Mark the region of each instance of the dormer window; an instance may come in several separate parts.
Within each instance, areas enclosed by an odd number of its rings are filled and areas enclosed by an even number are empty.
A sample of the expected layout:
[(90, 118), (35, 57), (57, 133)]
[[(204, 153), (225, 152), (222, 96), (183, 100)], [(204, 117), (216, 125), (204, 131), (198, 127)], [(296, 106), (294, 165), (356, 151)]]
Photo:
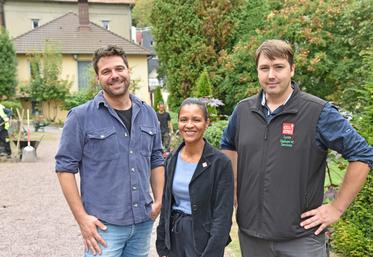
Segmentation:
[(106, 30), (110, 30), (109, 25), (110, 21), (108, 20), (102, 20), (102, 27), (106, 29)]
[(41, 20), (37, 19), (31, 19), (32, 23), (32, 29), (34, 29), (38, 27), (39, 27), (39, 21)]

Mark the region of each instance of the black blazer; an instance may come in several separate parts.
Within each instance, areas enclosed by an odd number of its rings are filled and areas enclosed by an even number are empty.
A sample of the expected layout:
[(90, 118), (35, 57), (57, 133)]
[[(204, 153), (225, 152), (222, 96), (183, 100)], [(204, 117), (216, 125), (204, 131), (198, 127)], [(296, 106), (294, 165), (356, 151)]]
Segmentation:
[[(230, 242), (229, 234), (232, 222), (234, 188), (233, 179), (233, 174), (230, 160), (222, 153), (214, 148), (205, 140), (205, 144), (201, 158), (198, 163), (195, 171), (189, 185), (189, 193), (191, 202), (195, 250), (201, 254), (201, 257), (218, 257), (223, 256), (225, 246)], [(169, 251), (172, 247), (170, 238), (171, 228), (170, 219), (173, 201), (172, 188), (173, 180), (178, 154), (184, 145), (184, 142), (166, 159), (165, 166), (165, 185), (163, 197), (163, 202), (159, 224), (157, 228), (157, 236), (156, 245), (157, 251), (160, 256), (168, 256)]]

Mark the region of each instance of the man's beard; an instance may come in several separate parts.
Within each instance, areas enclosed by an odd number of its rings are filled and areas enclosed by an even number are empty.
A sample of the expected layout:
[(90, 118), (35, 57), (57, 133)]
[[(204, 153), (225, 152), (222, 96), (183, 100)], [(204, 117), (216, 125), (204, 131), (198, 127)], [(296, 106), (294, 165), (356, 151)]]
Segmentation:
[(122, 96), (127, 94), (129, 90), (129, 86), (130, 84), (129, 80), (125, 79), (122, 79), (123, 83), (123, 87), (119, 91), (113, 90), (110, 88), (110, 85), (104, 86), (101, 85), (101, 83), (99, 83), (103, 91), (107, 94), (113, 97), (122, 97)]

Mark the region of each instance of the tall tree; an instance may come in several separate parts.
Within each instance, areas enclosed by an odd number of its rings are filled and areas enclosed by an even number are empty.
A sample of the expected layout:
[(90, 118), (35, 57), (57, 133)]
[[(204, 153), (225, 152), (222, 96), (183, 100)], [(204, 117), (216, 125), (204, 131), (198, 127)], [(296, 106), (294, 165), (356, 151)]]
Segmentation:
[[(254, 30), (235, 47), (233, 52), (225, 59), (222, 78), (224, 78), (221, 88), (227, 91), (223, 99), (226, 104), (228, 114), (237, 100), (254, 93), (258, 90), (254, 60), (255, 49), (265, 40), (274, 38), (286, 40), (294, 46), (296, 58), (296, 71), (294, 79), (299, 82), (302, 89), (323, 98), (339, 103), (343, 103), (341, 96), (346, 88), (356, 87), (356, 85), (361, 85), (364, 79), (360, 76), (356, 76), (356, 71), (362, 64), (361, 52), (368, 47), (372, 39), (372, 33), (369, 33), (368, 28), (373, 26), (371, 16), (372, 5), (367, 1), (328, 0), (324, 1), (304, 1), (292, 0), (276, 2), (270, 0), (266, 1), (268, 9), (262, 19), (265, 23), (259, 23), (259, 27)], [(358, 30), (358, 40), (353, 39)], [(252, 3), (255, 1), (247, 1)]]
[[(373, 24), (373, 3), (369, 0), (361, 0), (357, 1), (353, 1), (345, 10), (344, 8), (341, 19), (338, 23), (338, 32), (341, 36), (341, 41), (340, 45), (337, 49), (341, 52), (342, 57), (336, 72), (338, 72), (347, 83), (342, 83), (341, 87), (342, 95), (333, 95), (333, 98), (337, 99), (346, 108), (356, 112), (360, 112), (361, 104), (359, 104), (359, 94), (355, 94), (349, 89), (356, 89), (355, 92), (367, 91), (367, 88), (363, 86), (372, 81), (372, 74), (373, 66), (372, 57), (373, 59), (372, 50), (373, 35), (372, 30)], [(344, 67), (344, 70), (339, 67)]]
[(170, 0), (155, 0), (154, 7), (152, 13), (153, 35), (157, 43), (155, 47), (160, 62), (159, 75), (166, 77), (166, 86), (170, 94), (168, 99), (170, 108), (175, 110), (184, 97), (189, 95), (194, 82), (198, 76), (201, 67), (209, 57), (208, 49), (204, 43), (201, 33), (201, 22), (195, 14), (194, 9), (194, 1)]
[(0, 98), (9, 98), (15, 95), (16, 89), (16, 82), (17, 84), (16, 77), (16, 55), (14, 47), (12, 43), (6, 30), (0, 27)]
[[(185, 1), (155, 0), (152, 13), (153, 35), (157, 43), (156, 49), (160, 62), (160, 75), (166, 77), (166, 87), (170, 93), (169, 104), (172, 109), (176, 108), (181, 102), (184, 97), (191, 95), (196, 80), (205, 67), (207, 66), (213, 82), (215, 80), (216, 72), (221, 64), (221, 60), (233, 46), (235, 41), (235, 29), (237, 22), (235, 15), (239, 7), (240, 0), (230, 1), (211, 1), (203, 0)], [(213, 83), (214, 88), (218, 86)]]
[(153, 9), (154, 0), (137, 0), (135, 6), (132, 11), (133, 23), (136, 27), (150, 27), (151, 25), (150, 18), (152, 7)]
[(212, 95), (212, 86), (207, 69), (205, 68), (201, 74), (200, 75), (196, 83), (196, 86), (194, 90), (193, 95), (195, 97), (211, 97)]

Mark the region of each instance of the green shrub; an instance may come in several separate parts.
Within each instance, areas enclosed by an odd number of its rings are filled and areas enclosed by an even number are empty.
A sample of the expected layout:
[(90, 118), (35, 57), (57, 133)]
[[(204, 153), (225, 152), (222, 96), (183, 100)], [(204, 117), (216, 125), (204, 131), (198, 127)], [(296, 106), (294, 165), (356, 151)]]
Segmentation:
[(221, 137), (225, 128), (227, 127), (228, 121), (226, 120), (222, 120), (218, 121), (212, 122), (208, 129), (207, 129), (205, 133), (205, 137), (211, 145), (212, 145), (217, 148), (220, 148), (220, 145)]
[(169, 113), (171, 118), (171, 122), (173, 130), (175, 133), (178, 129), (178, 113), (171, 111), (169, 111)]
[(207, 69), (205, 68), (198, 78), (196, 84), (192, 93), (193, 96), (198, 98), (203, 97), (212, 97), (212, 86)]
[(95, 93), (88, 90), (89, 91), (80, 91), (76, 93), (69, 95), (65, 98), (63, 109), (68, 110), (72, 109), (72, 108), (85, 103), (86, 102), (94, 98), (95, 94)]
[(2, 101), (1, 104), (7, 108), (12, 110), (14, 113), (17, 108), (19, 109), (22, 109), (22, 105), (21, 105), (20, 101), (16, 100), (5, 100), (7, 101)]
[(163, 97), (161, 91), (161, 87), (157, 87), (155, 90), (154, 95), (154, 105), (153, 107), (156, 112), (158, 112), (158, 106), (160, 103), (164, 103)]
[(346, 221), (342, 219), (336, 224), (335, 229), (333, 236), (332, 247), (339, 253), (344, 256), (353, 257), (363, 257), (372, 256), (373, 250), (372, 238), (367, 238), (364, 234), (360, 229), (358, 225), (350, 221)]
[[(370, 173), (363, 188), (349, 208), (348, 208), (340, 221), (334, 227), (335, 231), (332, 238), (332, 246), (334, 251), (343, 254), (344, 256), (353, 257), (373, 256), (373, 214), (372, 210), (373, 198), (373, 175)], [(371, 146), (373, 143), (373, 88), (373, 70), (368, 68), (373, 66), (373, 50), (367, 53), (364, 59), (365, 67), (364, 67), (366, 82), (362, 87), (365, 90), (356, 91), (357, 95), (358, 103), (361, 107), (359, 113), (354, 115), (352, 122), (353, 124), (367, 141)]]
[(15, 95), (17, 80), (16, 82), (17, 65), (15, 48), (7, 32), (4, 28), (0, 27), (0, 99), (8, 99)]

